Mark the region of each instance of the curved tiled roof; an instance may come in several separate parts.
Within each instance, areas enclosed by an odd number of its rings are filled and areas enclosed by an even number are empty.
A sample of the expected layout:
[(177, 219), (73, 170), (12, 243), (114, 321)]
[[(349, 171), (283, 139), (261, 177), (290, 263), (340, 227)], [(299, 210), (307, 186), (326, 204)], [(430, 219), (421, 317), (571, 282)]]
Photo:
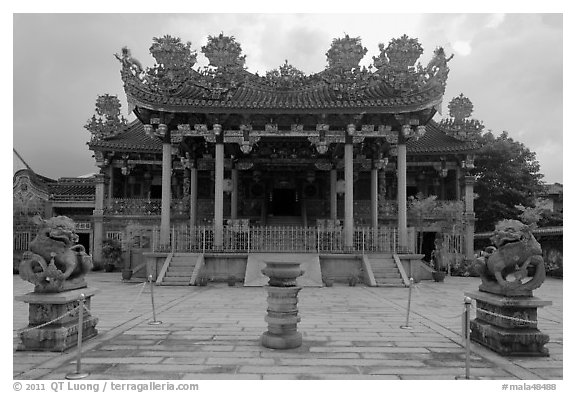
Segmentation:
[(78, 179), (78, 181), (71, 179), (64, 180), (66, 181), (54, 183), (49, 185), (50, 199), (54, 200), (65, 201), (73, 200), (76, 201), (93, 201), (95, 197), (95, 185), (92, 178), (91, 181), (85, 181), (88, 179)]
[(370, 113), (401, 113), (431, 108), (441, 103), (445, 87), (439, 84), (431, 83), (425, 88), (413, 94), (401, 95), (391, 93), (389, 88), (375, 77), (363, 86), (352, 91), (348, 88), (343, 96), (342, 84), (326, 80), (321, 77), (313, 78), (310, 84), (290, 90), (276, 89), (259, 82), (257, 76), (244, 72), (245, 80), (238, 81), (239, 87), (227, 90), (225, 98), (216, 95), (209, 89), (196, 85), (193, 81), (173, 92), (164, 94), (154, 90), (134, 76), (128, 76), (124, 78), (126, 94), (130, 103), (136, 106), (155, 110), (179, 112), (228, 112), (232, 110), (251, 111), (291, 112), (295, 110), (319, 111), (331, 113), (342, 112), (355, 112), (359, 110)]
[(412, 154), (443, 153), (452, 153), (475, 150), (479, 147), (475, 141), (461, 141), (449, 135), (443, 130), (439, 124), (432, 120), (426, 126), (426, 134), (417, 140), (409, 140), (407, 143), (407, 152)]
[(47, 191), (49, 184), (56, 183), (56, 180), (37, 174), (33, 170), (29, 169), (21, 169), (16, 172), (13, 176), (14, 181), (21, 176), (27, 176), (30, 180), (34, 186)]
[(162, 142), (157, 138), (150, 138), (144, 131), (143, 124), (138, 120), (134, 120), (126, 126), (126, 128), (115, 136), (104, 139), (94, 139), (88, 143), (89, 147), (93, 150), (104, 150), (135, 151), (144, 152), (149, 152), (153, 153), (162, 151)]

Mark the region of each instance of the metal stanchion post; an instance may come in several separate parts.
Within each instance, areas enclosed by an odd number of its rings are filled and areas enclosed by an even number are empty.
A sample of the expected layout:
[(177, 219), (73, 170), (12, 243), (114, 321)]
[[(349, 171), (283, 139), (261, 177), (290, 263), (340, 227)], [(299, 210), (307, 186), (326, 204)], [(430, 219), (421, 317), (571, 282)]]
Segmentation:
[(465, 378), (470, 380), (470, 310), (472, 301), (470, 297), (465, 297), (464, 301), (465, 305), (465, 326), (466, 360), (466, 373)]
[(152, 281), (152, 275), (149, 275), (149, 279), (151, 291), (151, 300), (153, 316), (153, 321), (152, 321), (147, 324), (152, 325), (157, 325), (162, 324), (162, 321), (157, 321), (156, 318), (155, 308), (154, 299), (154, 293), (153, 289), (154, 285)]
[(66, 379), (74, 380), (78, 379), (82, 379), (88, 377), (90, 373), (81, 373), (81, 364), (83, 333), (83, 318), (85, 302), (85, 295), (80, 293), (79, 308), (78, 331), (78, 340), (77, 345), (78, 349), (76, 365), (76, 370), (74, 373), (70, 373), (65, 376)]
[(411, 304), (411, 299), (412, 289), (414, 281), (412, 277), (408, 280), (410, 281), (409, 288), (408, 304), (407, 308), (406, 323), (405, 325), (400, 326), (400, 328), (405, 329), (412, 329), (411, 325), (410, 327), (409, 324), (409, 320)]

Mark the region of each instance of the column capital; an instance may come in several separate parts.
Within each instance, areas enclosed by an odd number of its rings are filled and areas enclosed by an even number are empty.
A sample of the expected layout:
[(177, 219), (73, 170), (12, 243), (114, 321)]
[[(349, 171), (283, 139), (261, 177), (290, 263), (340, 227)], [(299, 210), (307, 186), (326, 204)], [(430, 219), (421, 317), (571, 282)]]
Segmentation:
[(104, 184), (105, 180), (106, 180), (106, 176), (103, 174), (99, 173), (94, 175), (95, 183), (100, 184), (98, 183)]
[(466, 175), (465, 177), (464, 175), (465, 184), (468, 185), (474, 185), (476, 180), (476, 177), (471, 175)]

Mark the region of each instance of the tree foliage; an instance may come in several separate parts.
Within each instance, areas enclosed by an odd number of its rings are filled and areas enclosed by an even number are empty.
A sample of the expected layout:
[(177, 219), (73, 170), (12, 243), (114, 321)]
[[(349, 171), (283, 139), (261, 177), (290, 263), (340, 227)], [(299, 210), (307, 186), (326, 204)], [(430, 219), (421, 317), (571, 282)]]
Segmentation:
[(477, 154), (474, 173), (477, 177), (475, 191), (478, 195), (475, 206), (477, 220), (476, 231), (490, 231), (494, 229), (495, 223), (503, 219), (519, 219), (523, 211), (516, 206), (534, 207), (538, 195), (544, 192), (544, 188), (539, 163), (536, 159), (536, 154), (532, 152), (523, 144), (514, 140), (505, 132), (496, 137), (489, 131), (481, 137), (480, 142), (482, 146)]

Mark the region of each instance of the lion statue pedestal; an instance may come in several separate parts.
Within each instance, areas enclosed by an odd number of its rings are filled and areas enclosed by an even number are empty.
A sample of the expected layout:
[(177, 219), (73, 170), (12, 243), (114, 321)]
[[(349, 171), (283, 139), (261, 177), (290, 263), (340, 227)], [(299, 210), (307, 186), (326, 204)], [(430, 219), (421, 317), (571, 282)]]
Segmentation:
[(545, 279), (545, 270), (541, 247), (532, 234), (530, 227), (516, 220), (504, 220), (496, 225), (494, 235), (490, 238), (496, 247), (489, 247), (483, 257), (479, 258), (475, 267), (482, 280), (479, 290), (465, 294), (476, 301), (476, 319), (471, 322), (471, 339), (505, 356), (549, 356), (548, 349), (543, 346), (549, 341), (549, 336), (541, 332), (537, 327), (537, 309), (552, 304), (552, 302), (542, 300), (533, 296), (532, 291), (540, 287)]
[(81, 295), (84, 295), (82, 336), (84, 341), (97, 334), (96, 325), (99, 320), (91, 315), (91, 298), (98, 290), (88, 288), (84, 276), (92, 267), (91, 257), (86, 254), (83, 246), (77, 244), (78, 238), (75, 232), (75, 223), (67, 217), (59, 216), (44, 220), (37, 216), (33, 220), (40, 227), (37, 236), (30, 244), (30, 251), (25, 253), (19, 267), (21, 278), (34, 284), (34, 291), (14, 298), (29, 304), (29, 325), (18, 334), (21, 341), (16, 350), (49, 351), (63, 351), (78, 344), (78, 318)]

